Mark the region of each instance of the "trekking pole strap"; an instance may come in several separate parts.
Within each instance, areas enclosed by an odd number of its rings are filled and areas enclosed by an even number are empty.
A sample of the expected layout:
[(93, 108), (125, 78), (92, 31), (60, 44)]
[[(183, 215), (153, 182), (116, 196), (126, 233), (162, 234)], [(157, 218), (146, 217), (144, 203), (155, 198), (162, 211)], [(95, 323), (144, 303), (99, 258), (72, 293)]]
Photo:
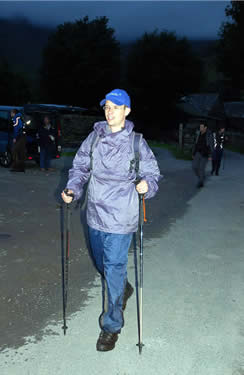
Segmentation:
[(146, 212), (145, 199), (145, 198), (143, 194), (143, 212), (144, 216), (143, 214), (144, 218), (144, 222), (147, 222), (146, 216)]
[(142, 226), (144, 222), (143, 207), (143, 194), (139, 194), (139, 218), (140, 226)]
[(139, 194), (140, 206), (140, 223), (141, 225), (146, 222), (147, 222), (146, 215), (146, 210), (145, 201), (144, 194)]

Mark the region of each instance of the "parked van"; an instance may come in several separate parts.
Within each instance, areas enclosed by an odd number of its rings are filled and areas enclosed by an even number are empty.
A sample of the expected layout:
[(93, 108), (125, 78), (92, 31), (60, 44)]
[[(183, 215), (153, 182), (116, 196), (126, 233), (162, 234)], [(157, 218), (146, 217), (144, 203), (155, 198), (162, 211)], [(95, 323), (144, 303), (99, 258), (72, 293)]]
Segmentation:
[(45, 116), (49, 116), (51, 124), (54, 129), (55, 139), (52, 158), (60, 158), (62, 149), (62, 141), (61, 118), (62, 114), (79, 113), (86, 111), (85, 108), (60, 105), (40, 104), (28, 104), (22, 107), (0, 106), (0, 166), (9, 167), (12, 162), (12, 155), (11, 151), (13, 138), (13, 128), (10, 115), (10, 111), (15, 108), (22, 114), (22, 118), (27, 138), (27, 160), (34, 160), (39, 164), (40, 157), (39, 134), (40, 127), (43, 126), (43, 121)]

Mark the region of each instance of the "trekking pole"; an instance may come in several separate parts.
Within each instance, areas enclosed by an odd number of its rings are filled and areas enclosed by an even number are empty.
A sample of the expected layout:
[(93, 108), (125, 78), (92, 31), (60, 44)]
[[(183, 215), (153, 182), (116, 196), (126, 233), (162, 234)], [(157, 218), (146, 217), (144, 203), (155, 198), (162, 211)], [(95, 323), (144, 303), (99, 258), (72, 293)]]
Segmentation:
[(139, 219), (140, 251), (140, 268), (139, 287), (139, 291), (137, 303), (138, 305), (137, 312), (138, 310), (138, 342), (137, 346), (139, 347), (139, 354), (143, 353), (142, 352), (142, 348), (144, 345), (142, 341), (143, 326), (142, 321), (143, 323), (143, 224), (146, 220), (145, 213), (145, 205), (144, 196), (143, 194), (139, 194)]
[[(66, 335), (67, 326), (66, 321), (66, 310), (67, 306), (68, 288), (68, 277), (69, 265), (70, 243), (70, 219), (71, 213), (69, 204), (66, 204), (66, 250), (65, 255), (64, 257), (64, 252), (62, 249), (62, 281), (63, 303), (63, 325), (64, 335)], [(65, 189), (64, 191), (66, 195), (70, 196), (70, 197), (74, 198), (74, 195), (68, 193), (68, 189)]]

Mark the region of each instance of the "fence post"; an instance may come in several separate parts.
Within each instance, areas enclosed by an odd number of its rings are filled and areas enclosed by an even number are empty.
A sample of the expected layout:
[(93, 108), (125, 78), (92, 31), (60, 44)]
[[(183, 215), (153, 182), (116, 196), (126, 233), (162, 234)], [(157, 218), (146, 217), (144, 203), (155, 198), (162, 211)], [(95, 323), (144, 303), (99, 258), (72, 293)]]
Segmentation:
[(183, 123), (180, 123), (179, 126), (179, 147), (181, 151), (183, 148)]

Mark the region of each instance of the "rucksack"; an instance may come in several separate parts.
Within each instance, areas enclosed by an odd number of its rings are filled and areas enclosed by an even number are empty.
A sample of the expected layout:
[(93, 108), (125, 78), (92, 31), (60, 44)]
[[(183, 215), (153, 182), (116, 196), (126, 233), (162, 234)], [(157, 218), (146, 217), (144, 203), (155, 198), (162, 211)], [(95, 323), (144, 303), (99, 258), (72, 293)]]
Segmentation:
[[(136, 180), (140, 179), (139, 178), (139, 174), (140, 154), (140, 143), (142, 138), (142, 134), (133, 131), (132, 134), (132, 147), (133, 157), (130, 162), (130, 165), (129, 172), (132, 172), (134, 168), (136, 175)], [(93, 152), (100, 139), (100, 135), (94, 134), (94, 137), (92, 141), (90, 152), (90, 171), (92, 171), (93, 167)]]

